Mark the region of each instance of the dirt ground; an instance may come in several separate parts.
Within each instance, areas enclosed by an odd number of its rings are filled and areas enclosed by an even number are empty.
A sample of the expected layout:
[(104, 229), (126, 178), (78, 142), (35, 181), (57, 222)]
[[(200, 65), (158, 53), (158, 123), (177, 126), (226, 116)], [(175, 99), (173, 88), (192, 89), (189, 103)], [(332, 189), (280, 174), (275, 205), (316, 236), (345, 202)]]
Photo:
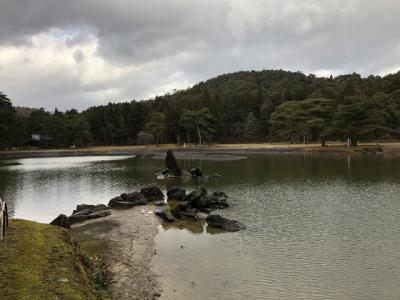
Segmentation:
[(77, 156), (106, 155), (153, 155), (171, 149), (178, 153), (252, 153), (289, 152), (310, 153), (333, 154), (358, 155), (364, 147), (374, 147), (379, 144), (383, 149), (383, 155), (396, 156), (400, 155), (400, 142), (388, 142), (382, 143), (378, 142), (368, 143), (362, 143), (357, 147), (347, 147), (343, 142), (327, 142), (327, 147), (321, 147), (320, 143), (306, 144), (270, 143), (223, 144), (204, 145), (200, 146), (190, 145), (186, 147), (178, 147), (173, 144), (164, 144), (157, 147), (153, 145), (147, 146), (139, 146), (135, 145), (129, 146), (101, 146), (72, 149), (36, 149), (24, 150), (0, 151), (0, 158), (17, 158), (40, 157)]
[(126, 210), (113, 210), (110, 216), (104, 218), (92, 220), (79, 224), (73, 226), (72, 231), (73, 237), (82, 243), (98, 240), (101, 241), (100, 245), (104, 245), (104, 241), (107, 246), (99, 250), (106, 260), (113, 275), (112, 286), (113, 299), (139, 299), (143, 300), (159, 298), (161, 291), (156, 275), (151, 269), (151, 261), (154, 254), (155, 256), (155, 247), (154, 238), (157, 233), (157, 227), (160, 221), (153, 215), (154, 206), (148, 205), (145, 206), (139, 206)]

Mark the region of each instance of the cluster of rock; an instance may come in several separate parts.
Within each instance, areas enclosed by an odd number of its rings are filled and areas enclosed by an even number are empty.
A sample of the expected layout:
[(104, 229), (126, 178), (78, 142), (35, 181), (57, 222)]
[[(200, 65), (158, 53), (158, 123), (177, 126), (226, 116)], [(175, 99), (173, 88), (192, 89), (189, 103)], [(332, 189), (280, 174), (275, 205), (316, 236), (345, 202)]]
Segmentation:
[(186, 178), (186, 177), (191, 178), (198, 182), (202, 182), (205, 178), (202, 172), (199, 168), (194, 168), (190, 170), (186, 171), (187, 170), (182, 170), (177, 163), (176, 159), (172, 151), (168, 150), (166, 155), (165, 162), (167, 169), (164, 170), (157, 175), (157, 179), (173, 178), (177, 177)]
[(196, 220), (199, 219), (206, 219), (206, 221), (210, 226), (224, 229), (228, 231), (237, 231), (244, 228), (244, 226), (238, 222), (224, 218), (218, 215), (209, 215), (213, 210), (226, 208), (230, 206), (227, 201), (228, 197), (224, 192), (213, 192), (210, 195), (204, 187), (198, 187), (187, 195), (185, 189), (178, 187), (173, 187), (167, 191), (168, 200), (165, 205), (155, 209), (155, 214), (167, 222), (172, 222), (176, 219), (188, 218)]
[(140, 192), (124, 193), (119, 196), (114, 198), (109, 201), (108, 206), (115, 209), (128, 209), (135, 206), (141, 205), (145, 205), (153, 201), (163, 201), (164, 195), (161, 190), (161, 189), (156, 186), (149, 186), (151, 187), (146, 187), (140, 190)]
[(110, 200), (108, 206), (103, 204), (93, 205), (83, 204), (77, 205), (76, 209), (68, 216), (61, 214), (54, 219), (50, 224), (65, 228), (70, 228), (71, 225), (91, 219), (105, 217), (111, 214), (110, 208), (117, 209), (128, 209), (140, 205), (145, 205), (153, 201), (159, 201), (163, 202), (164, 195), (160, 189), (156, 186), (144, 187), (140, 192), (125, 193)]
[[(172, 222), (176, 219), (189, 218), (194, 220), (205, 219), (209, 226), (223, 229), (229, 231), (237, 231), (246, 227), (237, 221), (224, 218), (219, 215), (209, 215), (213, 210), (222, 209), (229, 207), (227, 195), (223, 192), (216, 192), (210, 193), (203, 187), (199, 186), (186, 195), (186, 190), (180, 187), (173, 187), (167, 191), (167, 203), (164, 202), (164, 195), (160, 188), (156, 186), (150, 186), (137, 191), (129, 193), (124, 193), (110, 200), (107, 206), (102, 204), (98, 205), (78, 205), (71, 216), (60, 215), (54, 220), (50, 224), (68, 228), (73, 224), (90, 219), (98, 218), (107, 216), (111, 214), (110, 209), (128, 209), (137, 206), (153, 203), (159, 206), (155, 209), (154, 213), (165, 221)], [(204, 179), (203, 172), (198, 168), (194, 168), (189, 171), (182, 171), (177, 164), (176, 160), (171, 150), (169, 150), (165, 159), (167, 169), (159, 175), (165, 176), (184, 176), (185, 172), (200, 184)]]

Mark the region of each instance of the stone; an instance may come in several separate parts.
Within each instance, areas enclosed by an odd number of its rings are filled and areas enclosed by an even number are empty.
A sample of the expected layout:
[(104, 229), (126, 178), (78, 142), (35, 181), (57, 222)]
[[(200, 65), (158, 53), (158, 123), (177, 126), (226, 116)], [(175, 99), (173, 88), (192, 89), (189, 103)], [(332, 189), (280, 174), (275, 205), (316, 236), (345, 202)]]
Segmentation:
[(87, 208), (76, 212), (72, 214), (73, 216), (88, 215), (92, 213), (94, 211), (91, 209)]
[(95, 206), (96, 205), (81, 204), (79, 206), (78, 204), (76, 208), (73, 212), (73, 214), (74, 214), (83, 210), (89, 209), (93, 209)]
[(168, 199), (173, 199), (181, 201), (183, 201), (186, 195), (186, 190), (182, 188), (178, 187), (174, 187), (170, 189), (167, 192)]
[(181, 176), (182, 172), (177, 163), (174, 155), (172, 151), (168, 149), (165, 161), (166, 165), (168, 169), (168, 173), (177, 176)]
[(147, 204), (148, 202), (144, 195), (138, 192), (135, 192), (131, 193), (127, 193), (121, 194), (121, 195), (110, 200), (108, 204), (109, 207), (117, 209), (128, 209), (134, 207), (134, 206), (143, 205)]
[(198, 187), (187, 195), (184, 199), (190, 203), (191, 204), (196, 201), (197, 201), (201, 198), (206, 196), (207, 194), (207, 190), (203, 187)]
[(175, 218), (174, 217), (172, 213), (170, 211), (169, 206), (165, 206), (161, 207), (157, 207), (154, 211), (154, 214), (158, 216), (164, 220), (164, 221), (169, 222), (173, 222)]
[(190, 175), (191, 173), (191, 178), (196, 181), (196, 182), (201, 183), (205, 180), (205, 178), (201, 170), (202, 169), (196, 168), (194, 168), (189, 171)]
[(175, 217), (180, 218), (182, 210), (183, 211), (184, 211), (188, 210), (189, 206), (189, 203), (186, 201), (181, 201), (173, 199), (169, 199), (168, 202), (168, 204), (170, 211)]
[(189, 218), (197, 220), (198, 218), (198, 213), (197, 209), (190, 208), (190, 209), (183, 210), (179, 211), (179, 217), (182, 217)]
[(188, 201), (192, 207), (204, 210), (205, 209), (222, 209), (230, 206), (227, 201), (228, 196), (222, 192), (213, 192), (210, 196), (207, 191), (204, 187), (198, 187), (190, 193), (185, 197), (185, 201)]
[(50, 224), (53, 225), (64, 228), (70, 228), (71, 224), (70, 220), (69, 219), (66, 215), (62, 214), (61, 214), (55, 218)]
[(147, 204), (147, 200), (145, 196), (142, 193), (138, 192), (134, 192), (130, 193), (124, 193), (120, 196), (124, 202), (132, 202), (137, 204), (138, 205), (143, 205)]
[(239, 222), (235, 220), (231, 220), (223, 217), (219, 215), (212, 215), (206, 218), (206, 220), (207, 224), (212, 227), (219, 228), (223, 229), (230, 232), (235, 232), (246, 228), (244, 225)]
[(88, 219), (92, 219), (104, 217), (111, 215), (111, 214), (110, 210), (105, 210), (101, 211), (97, 211), (92, 213), (88, 215)]
[(88, 215), (74, 214), (68, 217), (68, 218), (71, 224), (71, 225), (77, 223), (85, 221), (88, 219)]
[(164, 199), (164, 195), (160, 188), (154, 185), (155, 186), (151, 186), (147, 187), (141, 189), (140, 193), (144, 195), (145, 198), (149, 201), (157, 201), (162, 200)]
[(92, 212), (100, 211), (109, 209), (109, 207), (103, 204), (93, 205), (83, 204), (79, 204), (81, 205), (77, 205), (76, 209), (73, 212), (73, 214), (77, 214), (78, 213), (82, 214), (82, 211), (86, 211), (89, 210)]

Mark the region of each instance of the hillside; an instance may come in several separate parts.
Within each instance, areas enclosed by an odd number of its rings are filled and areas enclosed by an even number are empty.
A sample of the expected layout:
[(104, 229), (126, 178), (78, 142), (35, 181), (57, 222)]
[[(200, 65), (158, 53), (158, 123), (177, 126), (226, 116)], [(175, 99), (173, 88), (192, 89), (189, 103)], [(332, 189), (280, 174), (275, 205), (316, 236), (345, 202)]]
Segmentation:
[[(371, 75), (365, 78), (356, 73), (327, 78), (322, 78), (297, 72), (278, 70), (264, 70), (262, 71), (245, 71), (222, 75), (198, 84), (188, 89), (143, 101), (135, 101), (92, 107), (81, 113), (73, 109), (64, 113), (57, 111), (51, 114), (42, 110), (32, 112), (28, 118), (17, 117), (12, 126), (6, 124), (0, 131), (0, 146), (6, 147), (26, 145), (31, 133), (35, 133), (47, 138), (41, 141), (40, 146), (47, 147), (65, 147), (69, 146), (145, 144), (155, 142), (186, 143), (258, 141), (289, 141), (293, 142), (312, 141), (323, 141), (327, 139), (345, 140), (349, 137), (354, 145), (359, 140), (364, 141), (389, 138), (399, 130), (400, 121), (400, 72), (383, 77)], [(13, 141), (6, 141), (7, 130), (14, 130)]]

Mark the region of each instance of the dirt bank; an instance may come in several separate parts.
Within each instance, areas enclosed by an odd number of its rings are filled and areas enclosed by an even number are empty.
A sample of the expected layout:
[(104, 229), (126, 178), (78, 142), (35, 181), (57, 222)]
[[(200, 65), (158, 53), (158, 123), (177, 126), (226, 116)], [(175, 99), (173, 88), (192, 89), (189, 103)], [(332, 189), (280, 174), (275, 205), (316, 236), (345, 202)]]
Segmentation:
[[(261, 153), (313, 153), (324, 154), (347, 155), (362, 155), (362, 149), (366, 147), (376, 147), (377, 143), (369, 143), (361, 144), (357, 147), (346, 147), (343, 143), (333, 142), (322, 148), (320, 144), (280, 144), (264, 143), (242, 144), (215, 144), (208, 146), (204, 145), (200, 146), (178, 147), (172, 144), (164, 144), (159, 147), (151, 146), (104, 146), (74, 149), (55, 149), (51, 150), (41, 149), (28, 150), (0, 151), (0, 159), (43, 157), (84, 156), (109, 155), (126, 155), (149, 156), (165, 154), (166, 150), (173, 149), (177, 156), (202, 156), (232, 154)], [(383, 151), (383, 155), (394, 156), (400, 156), (400, 143), (379, 143)]]
[(151, 269), (151, 261), (155, 251), (154, 237), (157, 233), (158, 219), (151, 213), (155, 208), (150, 205), (139, 206), (126, 210), (112, 210), (111, 215), (105, 218), (90, 220), (81, 224), (74, 225), (71, 231), (74, 238), (83, 244), (91, 244), (95, 245), (101, 243), (107, 245), (98, 250), (106, 260), (113, 275), (112, 291), (114, 299), (155, 299), (160, 295), (161, 291), (157, 280), (157, 276)]

